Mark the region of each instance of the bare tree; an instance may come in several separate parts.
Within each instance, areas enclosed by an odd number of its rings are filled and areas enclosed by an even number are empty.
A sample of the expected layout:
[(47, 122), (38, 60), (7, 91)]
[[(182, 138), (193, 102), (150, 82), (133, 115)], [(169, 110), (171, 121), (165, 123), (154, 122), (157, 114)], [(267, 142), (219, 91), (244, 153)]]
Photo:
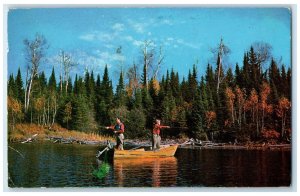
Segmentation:
[(139, 72), (138, 68), (135, 63), (134, 63), (132, 67), (129, 68), (126, 75), (129, 81), (128, 87), (127, 91), (128, 91), (130, 95), (135, 96), (136, 91), (139, 87)]
[(163, 61), (165, 57), (162, 46), (160, 46), (158, 54), (157, 55), (156, 50), (154, 42), (150, 40), (145, 40), (142, 46), (143, 62), (144, 69), (143, 72), (143, 80), (144, 86), (148, 89), (149, 78), (153, 78), (156, 79), (158, 75), (158, 73), (163, 63)]
[(28, 64), (27, 69), (26, 81), (25, 92), (25, 102), (24, 107), (25, 105), (25, 111), (28, 111), (32, 89), (34, 77), (37, 76), (39, 67), (45, 51), (48, 47), (46, 40), (43, 35), (36, 34), (36, 36), (34, 40), (30, 40), (26, 39), (24, 41), (26, 56), (26, 60)]
[(262, 66), (271, 58), (272, 54), (272, 46), (270, 44), (263, 42), (254, 42), (252, 45), (253, 48), (255, 52), (257, 59), (257, 63), (260, 67), (260, 73), (262, 73), (262, 69), (261, 66)]
[(116, 66), (118, 67), (117, 71), (116, 69), (114, 74), (116, 75), (117, 78), (120, 74), (121, 73), (127, 72), (125, 70), (126, 68), (124, 66), (124, 57), (122, 53), (122, 46), (119, 46), (116, 50), (115, 56), (116, 55), (117, 62)]
[(221, 38), (220, 44), (215, 48), (211, 50), (212, 53), (217, 56), (217, 94), (219, 91), (220, 84), (223, 80), (224, 78), (225, 77), (221, 75), (221, 70), (223, 69), (224, 65), (224, 61), (223, 59), (229, 54), (230, 50), (223, 42), (223, 38)]
[(154, 45), (152, 41), (150, 40), (145, 40), (142, 46), (143, 61), (144, 69), (143, 81), (146, 88), (147, 89), (148, 89), (149, 75), (149, 68), (152, 64), (154, 55)]
[(155, 65), (154, 69), (153, 67), (154, 72), (153, 74), (153, 78), (156, 79), (160, 68), (162, 64), (165, 57), (163, 53), (162, 47), (161, 45), (159, 52), (159, 54), (157, 62)]
[(77, 65), (77, 64), (73, 59), (71, 55), (72, 54), (67, 54), (66, 52), (62, 50), (59, 55), (60, 59), (60, 65), (61, 69), (60, 74), (60, 90), (62, 93), (63, 89), (63, 84), (65, 81), (65, 91), (67, 94), (68, 86), (68, 80), (71, 68)]

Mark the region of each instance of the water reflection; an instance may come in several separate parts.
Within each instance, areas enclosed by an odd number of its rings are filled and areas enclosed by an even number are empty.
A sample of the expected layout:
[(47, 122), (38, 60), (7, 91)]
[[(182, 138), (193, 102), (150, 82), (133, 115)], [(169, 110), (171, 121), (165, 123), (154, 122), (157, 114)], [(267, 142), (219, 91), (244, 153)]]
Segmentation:
[(155, 187), (168, 186), (175, 186), (177, 183), (176, 179), (177, 175), (177, 159), (174, 157), (169, 157), (167, 158), (155, 158), (133, 159), (118, 159), (114, 160), (114, 171), (115, 179), (119, 186), (132, 187), (141, 186), (145, 186), (145, 182), (149, 186)]
[[(95, 152), (97, 152), (97, 146), (69, 145), (52, 144), (44, 143), (40, 144), (36, 143), (30, 144), (9, 144), (14, 148), (24, 154), (24, 159), (17, 153), (11, 150), (8, 151), (8, 166), (9, 186), (12, 187), (120, 187), (167, 187), (171, 186), (182, 187), (252, 187), (265, 187), (290, 186), (291, 182), (291, 151), (286, 151), (236, 150), (214, 149), (185, 149), (179, 148), (176, 153), (175, 157), (165, 158), (129, 159), (121, 159), (108, 162), (108, 165), (97, 164), (95, 160)], [(95, 178), (92, 174), (95, 168), (100, 168), (99, 178)]]

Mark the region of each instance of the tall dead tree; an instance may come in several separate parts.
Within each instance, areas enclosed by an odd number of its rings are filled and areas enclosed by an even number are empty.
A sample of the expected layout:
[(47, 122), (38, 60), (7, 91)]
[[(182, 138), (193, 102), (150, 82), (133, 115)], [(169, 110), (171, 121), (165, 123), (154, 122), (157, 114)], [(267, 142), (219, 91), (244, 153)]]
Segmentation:
[(75, 61), (73, 60), (71, 55), (66, 53), (65, 51), (61, 51), (60, 55), (59, 53), (60, 61), (60, 69), (61, 67), (60, 74), (60, 91), (62, 94), (63, 88), (64, 83), (65, 85), (65, 91), (67, 94), (68, 88), (68, 81), (70, 72), (72, 67), (76, 65)]
[(28, 111), (28, 107), (29, 107), (32, 89), (33, 84), (35, 76), (39, 75), (38, 74), (38, 71), (41, 61), (44, 56), (44, 51), (48, 48), (46, 40), (42, 35), (37, 34), (34, 40), (30, 40), (26, 39), (24, 41), (26, 57), (27, 64), (27, 71), (25, 87), (25, 101), (24, 105), (25, 111)]
[(212, 51), (215, 54), (217, 54), (217, 94), (219, 91), (220, 84), (223, 80), (222, 70), (224, 66), (223, 60), (224, 62), (224, 57), (230, 52), (229, 48), (223, 43), (223, 39), (222, 37), (220, 43), (217, 48)]
[(145, 40), (142, 46), (143, 62), (143, 76), (142, 81), (143, 79), (143, 84), (146, 88), (148, 90), (149, 83), (149, 79), (154, 78), (152, 79), (156, 79), (159, 71), (163, 63), (163, 61), (165, 57), (163, 53), (162, 47), (159, 48), (159, 51), (157, 55), (155, 45), (152, 40)]
[(160, 47), (159, 54), (157, 61), (158, 62), (154, 65), (157, 66), (153, 68), (154, 72), (153, 77), (153, 79), (156, 79), (160, 68), (162, 64), (165, 57), (162, 50), (162, 47)]
[(135, 63), (134, 63), (132, 67), (129, 68), (126, 75), (129, 81), (128, 87), (127, 90), (129, 94), (129, 95), (134, 96), (135, 96), (137, 89), (140, 88), (139, 81), (139, 72), (138, 68)]
[(144, 67), (143, 72), (143, 84), (146, 88), (148, 91), (149, 75), (149, 68), (151, 65), (153, 61), (154, 53), (153, 42), (150, 40), (145, 40), (142, 47), (143, 59), (143, 63)]
[(263, 42), (254, 42), (252, 45), (253, 48), (255, 52), (257, 59), (257, 63), (259, 66), (259, 73), (261, 73), (261, 75), (263, 71), (262, 66), (271, 58), (272, 54), (272, 46), (270, 44)]

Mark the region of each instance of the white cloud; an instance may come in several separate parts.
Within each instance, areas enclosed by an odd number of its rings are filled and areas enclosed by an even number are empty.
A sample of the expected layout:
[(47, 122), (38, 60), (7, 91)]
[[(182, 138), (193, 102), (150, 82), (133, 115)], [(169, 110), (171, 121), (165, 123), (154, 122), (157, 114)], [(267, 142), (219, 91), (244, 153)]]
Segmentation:
[(124, 29), (124, 24), (119, 23), (115, 23), (112, 27), (113, 30), (118, 31), (123, 31)]
[[(106, 64), (107, 64), (109, 68), (110, 66), (109, 62), (105, 61), (105, 59), (101, 59), (100, 57), (93, 55), (89, 54), (84, 51), (78, 50), (76, 50), (68, 53), (72, 56), (73, 60), (77, 65), (71, 68), (71, 75), (73, 75), (77, 74), (82, 75), (79, 73), (83, 73), (86, 69), (90, 71), (92, 70), (96, 72), (102, 72)], [(47, 58), (47, 65), (48, 63), (51, 67), (53, 66), (58, 70), (60, 70), (60, 58), (58, 54)]]
[(133, 40), (132, 44), (133, 42), (133, 46), (134, 45), (139, 47), (140, 46), (144, 44), (144, 42), (142, 41), (137, 40)]
[(144, 33), (145, 29), (145, 25), (141, 23), (137, 23), (133, 24), (133, 26), (134, 30), (138, 33)]
[(115, 39), (115, 38), (114, 34), (105, 33), (101, 32), (100, 31), (97, 35), (97, 39), (104, 42), (106, 41), (110, 41)]
[(120, 54), (114, 53), (110, 53), (106, 51), (100, 52), (102, 51), (98, 50), (96, 52), (100, 59), (110, 64), (116, 64), (114, 63), (118, 62), (116, 63), (123, 62), (126, 60), (125, 56), (124, 56)]
[(105, 44), (104, 46), (109, 49), (111, 49), (115, 47), (114, 45), (110, 44)]
[(176, 41), (177, 43), (194, 49), (199, 49), (201, 44), (195, 45), (197, 44), (187, 42), (182, 39), (177, 39)]
[(123, 38), (127, 41), (133, 41), (134, 40), (132, 36), (126, 36)]
[(96, 36), (95, 38), (95, 34), (83, 34), (85, 35), (81, 35), (79, 38), (86, 41), (91, 41), (95, 40)]
[(169, 37), (168, 36), (167, 41), (173, 41), (175, 39), (173, 37)]
[(90, 70), (102, 70), (103, 68), (107, 63), (102, 59), (96, 56), (88, 54), (85, 52), (80, 50), (76, 50), (78, 51), (75, 51), (73, 55), (74, 55), (76, 61), (79, 65), (79, 68), (88, 68)]
[(146, 26), (147, 26), (149, 25), (145, 22), (142, 23), (134, 21), (130, 19), (128, 21), (129, 26), (136, 32), (139, 33), (144, 33), (145, 31)]
[(164, 20), (162, 20), (161, 23), (167, 25), (173, 25), (173, 24), (170, 20), (166, 19)]
[(80, 39), (87, 41), (94, 41), (96, 40), (104, 42), (110, 41), (114, 40), (117, 35), (116, 33), (111, 34), (104, 32), (96, 31), (92, 31), (94, 32), (89, 33), (79, 36), (79, 40)]

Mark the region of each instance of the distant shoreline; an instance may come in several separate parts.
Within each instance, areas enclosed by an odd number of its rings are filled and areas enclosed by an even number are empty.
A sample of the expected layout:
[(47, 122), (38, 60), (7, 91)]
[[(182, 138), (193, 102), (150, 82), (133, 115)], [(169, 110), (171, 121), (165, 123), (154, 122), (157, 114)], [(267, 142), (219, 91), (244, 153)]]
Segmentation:
[[(184, 139), (170, 140), (172, 139), (167, 139), (162, 141), (162, 145), (172, 145), (179, 144), (179, 148), (198, 149), (215, 149), (234, 150), (238, 150), (242, 149), (247, 150), (292, 150), (292, 144), (273, 144), (259, 143), (237, 144), (236, 145), (228, 143), (213, 143), (213, 145), (202, 145), (204, 146), (188, 144), (186, 145), (182, 145)], [(80, 140), (72, 138), (52, 137), (48, 137), (43, 139), (35, 139), (31, 141), (25, 143), (47, 142), (48, 141), (54, 144), (67, 144), (90, 145), (97, 145), (103, 147), (107, 145), (107, 140), (98, 140), (100, 141), (93, 140)], [(146, 140), (132, 139), (126, 139), (125, 142), (125, 150), (127, 146), (133, 147), (138, 146), (143, 147), (147, 147), (151, 146), (151, 141)], [(23, 143), (25, 142), (19, 141), (11, 141), (11, 143)], [(115, 146), (115, 141), (111, 139), (108, 140)]]

